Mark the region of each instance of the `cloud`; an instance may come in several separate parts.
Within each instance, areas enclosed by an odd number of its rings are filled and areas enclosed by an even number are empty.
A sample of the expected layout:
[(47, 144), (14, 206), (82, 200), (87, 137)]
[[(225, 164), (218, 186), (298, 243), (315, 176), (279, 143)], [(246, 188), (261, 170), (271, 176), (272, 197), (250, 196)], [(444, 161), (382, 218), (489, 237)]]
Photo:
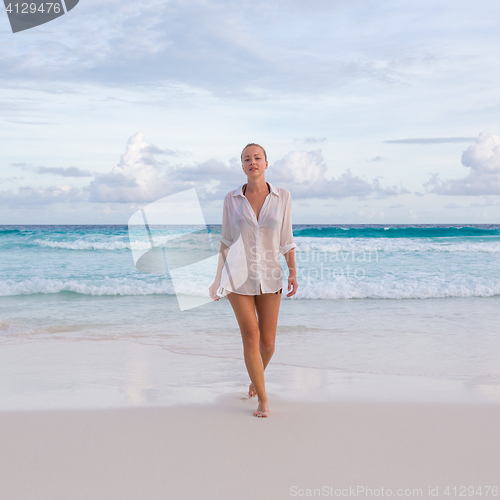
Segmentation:
[[(0, 49), (0, 82), (28, 82), (45, 83), (58, 82), (58, 86), (46, 85), (47, 90), (72, 82), (77, 86), (93, 82), (105, 87), (136, 88), (140, 83), (152, 88), (163, 83), (182, 83), (188, 87), (207, 90), (215, 95), (253, 100), (285, 95), (290, 92), (314, 96), (351, 82), (363, 82), (367, 79), (393, 83), (405, 81), (409, 70), (407, 61), (403, 66), (387, 51), (379, 48), (376, 55), (360, 50), (357, 42), (367, 29), (361, 22), (349, 26), (350, 16), (337, 8), (337, 2), (293, 0), (296, 8), (292, 8), (290, 0), (243, 2), (224, 0), (174, 0), (167, 2), (155, 0), (141, 0), (140, 8), (115, 0), (109, 0), (98, 5), (81, 4), (77, 16), (68, 16), (59, 27), (56, 38), (51, 31), (37, 30), (30, 39), (24, 37)], [(339, 51), (339, 44), (351, 40), (344, 49)], [(371, 14), (371, 22), (378, 17), (376, 8)], [(417, 64), (429, 64), (417, 55)], [(327, 30), (333, 35), (325, 38), (320, 35)], [(383, 30), (389, 37), (390, 30)], [(382, 47), (396, 44), (386, 43)]]
[[(15, 194), (12, 190), (0, 191), (0, 203), (12, 206), (18, 206), (67, 202), (120, 203), (148, 203), (168, 195), (196, 187), (198, 195), (201, 199), (220, 199), (236, 185), (243, 182), (244, 177), (236, 157), (227, 164), (211, 159), (192, 165), (172, 165), (158, 162), (154, 155), (169, 155), (177, 152), (145, 143), (143, 133), (139, 132), (128, 139), (125, 153), (121, 157), (119, 163), (108, 172), (96, 174), (93, 180), (86, 186), (80, 189), (70, 185), (53, 186), (46, 188), (23, 186)], [(81, 177), (94, 174), (71, 167), (67, 168), (31, 167), (24, 163), (17, 163), (18, 167), (43, 173), (55, 174), (70, 177)]]
[(310, 144), (326, 142), (327, 140), (327, 138), (326, 137), (320, 138), (310, 137), (306, 137), (303, 141)]
[(54, 124), (50, 122), (36, 121), (35, 121), (15, 120), (4, 120), (9, 123), (13, 123), (25, 125), (32, 125), (36, 126), (45, 125), (52, 125)]
[(126, 151), (121, 157), (120, 162), (109, 172), (97, 175), (84, 190), (89, 193), (89, 201), (96, 202), (117, 202), (121, 203), (132, 202), (149, 202), (169, 194), (169, 184), (168, 179), (161, 175), (160, 170), (154, 159), (154, 148), (145, 143), (142, 132), (138, 132), (128, 140)]
[(391, 140), (383, 141), (384, 143), (399, 144), (434, 144), (455, 143), (470, 142), (475, 141), (476, 137), (450, 137), (446, 138), (440, 137), (442, 138), (409, 138), (405, 139)]
[(371, 157), (370, 162), (375, 162), (380, 161), (382, 160), (382, 156), (376, 156), (372, 158)]
[(12, 189), (0, 192), (0, 204), (10, 206), (8, 207), (47, 205), (48, 204), (59, 203), (78, 202), (85, 201), (85, 196), (83, 196), (80, 190), (70, 185), (61, 185), (59, 186), (53, 186), (46, 188), (40, 188), (28, 186), (21, 186), (15, 194)]
[[(150, 202), (170, 194), (196, 187), (199, 198), (209, 200), (220, 200), (229, 192), (245, 182), (239, 161), (235, 158), (229, 161), (229, 165), (217, 160), (211, 159), (192, 165), (168, 165), (164, 168), (160, 168), (153, 154), (157, 150), (145, 142), (143, 134), (139, 132), (129, 139), (126, 152), (122, 156), (120, 162), (110, 172), (98, 175), (84, 190), (89, 193), (89, 201), (98, 202)], [(343, 198), (353, 196), (362, 197), (373, 195), (380, 197), (394, 196), (408, 192), (400, 186), (382, 187), (378, 178), (368, 181), (352, 174), (349, 168), (337, 178), (325, 179), (327, 167), (323, 160), (320, 150), (308, 152), (304, 151), (293, 151), (271, 165), (266, 172), (270, 182), (276, 183), (290, 190), (296, 198)]]
[(307, 152), (303, 151), (292, 151), (280, 160), (276, 161), (268, 170), (269, 179), (291, 191), (296, 198), (332, 198), (361, 197), (372, 195), (379, 197), (395, 196), (409, 192), (400, 186), (382, 187), (378, 178), (369, 181), (354, 175), (348, 168), (337, 178), (326, 179), (325, 175), (327, 167), (321, 154), (321, 150)]
[(87, 187), (83, 188), (89, 195), (89, 201), (126, 203), (133, 202), (150, 202), (171, 194), (196, 187), (198, 195), (201, 199), (219, 199), (238, 183), (243, 180), (241, 170), (234, 168), (235, 159), (228, 167), (222, 162), (212, 159), (193, 165), (174, 165), (160, 166), (154, 156), (156, 154), (170, 154), (154, 146), (147, 144), (142, 133), (138, 132), (128, 140), (126, 151), (121, 157), (120, 161), (110, 172), (98, 175)]
[[(143, 133), (139, 132), (129, 138), (125, 152), (121, 155), (120, 160), (109, 172), (96, 174), (94, 179), (86, 186), (80, 189), (70, 185), (53, 186), (46, 188), (24, 186), (15, 194), (12, 190), (0, 192), (0, 203), (12, 205), (30, 205), (69, 202), (116, 203), (148, 203), (169, 195), (195, 187), (200, 199), (220, 201), (229, 192), (246, 181), (240, 162), (237, 158), (233, 158), (227, 163), (212, 159), (190, 165), (159, 163), (154, 156), (168, 152), (145, 142)], [(380, 198), (402, 194), (409, 192), (400, 186), (382, 187), (379, 178), (367, 180), (355, 175), (348, 168), (336, 178), (327, 179), (325, 176), (327, 169), (320, 150), (315, 151), (292, 151), (268, 168), (266, 177), (272, 182), (289, 189), (296, 198), (337, 198), (374, 196)], [(89, 174), (74, 167), (64, 168), (37, 167), (40, 173), (49, 173), (73, 177), (81, 177)]]
[(144, 148), (144, 153), (149, 154), (176, 156), (183, 153), (178, 151), (170, 149), (161, 149), (154, 145), (149, 145)]
[(481, 208), (493, 206), (499, 206), (500, 204), (500, 203), (494, 201), (486, 198), (484, 202), (484, 203), (475, 202), (470, 204), (469, 207), (472, 208)]
[(8, 177), (0, 178), (0, 183), (13, 182), (14, 182), (25, 179), (24, 178), (24, 176), (19, 177), (11, 176), (13, 177)]
[(438, 174), (434, 174), (424, 185), (428, 192), (444, 195), (500, 195), (500, 136), (484, 132), (478, 136), (475, 144), (469, 147), (462, 155), (461, 161), (464, 166), (470, 168), (469, 174), (465, 178), (442, 181)]
[(35, 169), (36, 172), (42, 174), (50, 174), (59, 175), (65, 177), (90, 177), (94, 175), (92, 172), (86, 170), (82, 170), (76, 167), (69, 167), (65, 168), (61, 167), (43, 167), (43, 166)]

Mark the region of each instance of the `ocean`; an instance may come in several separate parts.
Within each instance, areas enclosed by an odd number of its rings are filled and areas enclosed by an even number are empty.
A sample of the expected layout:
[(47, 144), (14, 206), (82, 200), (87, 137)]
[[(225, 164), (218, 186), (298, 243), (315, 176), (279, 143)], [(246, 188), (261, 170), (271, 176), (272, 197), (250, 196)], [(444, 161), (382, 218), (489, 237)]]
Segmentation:
[[(269, 390), (291, 398), (346, 398), (367, 397), (459, 401), (500, 401), (500, 265), (500, 224), (393, 225), (293, 225), (299, 290), (291, 299), (286, 297), (286, 262), (281, 255), (285, 278), (277, 335), (276, 351), (266, 372)], [(227, 298), (181, 312), (170, 275), (166, 273), (146, 274), (136, 270), (132, 253), (144, 244), (130, 239), (127, 226), (107, 225), (0, 226), (0, 333), (1, 355), (0, 409), (72, 407), (67, 394), (81, 391), (90, 405), (94, 394), (101, 394), (98, 405), (140, 404), (145, 405), (176, 404), (180, 401), (205, 401), (221, 393), (244, 389), (247, 384), (239, 328)], [(185, 280), (175, 289), (186, 295), (206, 295), (215, 275), (213, 266), (201, 264), (185, 270)], [(138, 377), (137, 363), (141, 364), (139, 389), (129, 392), (122, 380)], [(167, 237), (191, 232), (189, 227), (177, 226), (165, 229)], [(220, 235), (220, 225), (208, 226), (215, 242)], [(56, 367), (69, 362), (63, 357), (73, 356), (65, 371), (56, 376)], [(91, 383), (88, 373), (99, 374), (108, 359), (109, 367)], [(98, 347), (105, 359), (94, 357)], [(132, 360), (140, 350), (141, 362)], [(187, 253), (190, 239), (183, 239)]]

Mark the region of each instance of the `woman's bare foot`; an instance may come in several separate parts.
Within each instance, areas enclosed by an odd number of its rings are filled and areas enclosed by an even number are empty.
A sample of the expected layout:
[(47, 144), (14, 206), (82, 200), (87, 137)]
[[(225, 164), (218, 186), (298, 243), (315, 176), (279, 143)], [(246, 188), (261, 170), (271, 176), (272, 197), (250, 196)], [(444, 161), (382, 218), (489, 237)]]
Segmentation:
[(249, 386), (249, 391), (248, 393), (249, 397), (253, 397), (257, 395), (257, 393), (253, 385), (253, 383), (252, 382)]
[(267, 401), (263, 402), (259, 400), (258, 408), (257, 409), (253, 414), (254, 416), (259, 417), (268, 417), (269, 411)]

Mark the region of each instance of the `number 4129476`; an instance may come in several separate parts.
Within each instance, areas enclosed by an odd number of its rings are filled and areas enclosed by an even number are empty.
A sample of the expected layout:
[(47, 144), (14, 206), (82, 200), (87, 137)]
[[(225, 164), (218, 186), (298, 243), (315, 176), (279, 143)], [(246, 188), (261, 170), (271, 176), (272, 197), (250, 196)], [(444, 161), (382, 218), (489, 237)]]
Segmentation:
[(61, 12), (61, 3), (48, 3), (42, 3), (38, 6), (34, 3), (21, 3), (23, 4), (15, 3), (16, 4), (9, 3), (6, 9), (8, 13), (24, 14), (47, 13), (47, 14), (52, 12), (57, 14)]

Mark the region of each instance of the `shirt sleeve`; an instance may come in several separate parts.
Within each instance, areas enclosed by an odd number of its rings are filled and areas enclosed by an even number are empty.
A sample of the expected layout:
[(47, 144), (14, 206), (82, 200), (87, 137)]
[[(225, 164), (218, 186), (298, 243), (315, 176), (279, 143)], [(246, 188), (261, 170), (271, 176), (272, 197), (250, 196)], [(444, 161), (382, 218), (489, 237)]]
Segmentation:
[(280, 241), (280, 251), (283, 256), (292, 249), (297, 247), (293, 240), (292, 221), (291, 217), (292, 215), (292, 203), (291, 196), (292, 195), (288, 194), (288, 198), (286, 202), (281, 230)]
[(226, 246), (230, 247), (233, 243), (231, 232), (231, 222), (229, 210), (229, 203), (227, 197), (224, 199), (223, 212), (222, 222), (221, 237), (221, 242), (225, 244)]

